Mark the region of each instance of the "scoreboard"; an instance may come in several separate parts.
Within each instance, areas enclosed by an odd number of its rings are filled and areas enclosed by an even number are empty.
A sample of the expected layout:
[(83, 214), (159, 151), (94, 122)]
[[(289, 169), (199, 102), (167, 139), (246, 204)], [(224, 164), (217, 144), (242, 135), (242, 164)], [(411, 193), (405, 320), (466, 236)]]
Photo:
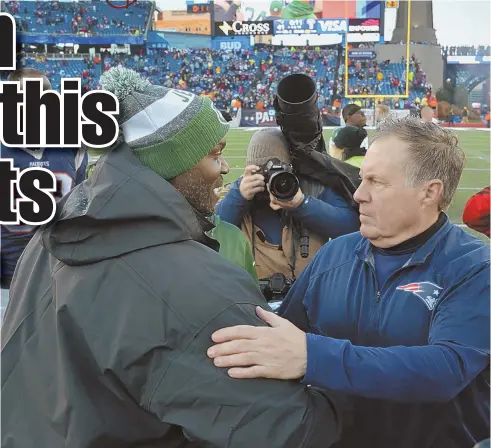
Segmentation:
[(201, 14), (210, 13), (212, 5), (209, 4), (211, 3), (197, 3), (189, 4), (188, 2), (187, 7), (187, 13), (190, 14)]

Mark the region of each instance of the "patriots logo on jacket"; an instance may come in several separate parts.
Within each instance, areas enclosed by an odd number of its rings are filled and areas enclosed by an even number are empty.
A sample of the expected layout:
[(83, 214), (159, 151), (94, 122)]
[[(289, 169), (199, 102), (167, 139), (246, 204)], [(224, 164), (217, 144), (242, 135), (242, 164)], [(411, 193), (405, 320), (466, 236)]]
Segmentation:
[(416, 283), (412, 283), (405, 285), (396, 287), (397, 290), (401, 290), (412, 293), (419, 297), (423, 301), (430, 311), (434, 309), (438, 300), (440, 292), (443, 288), (430, 282), (420, 282)]

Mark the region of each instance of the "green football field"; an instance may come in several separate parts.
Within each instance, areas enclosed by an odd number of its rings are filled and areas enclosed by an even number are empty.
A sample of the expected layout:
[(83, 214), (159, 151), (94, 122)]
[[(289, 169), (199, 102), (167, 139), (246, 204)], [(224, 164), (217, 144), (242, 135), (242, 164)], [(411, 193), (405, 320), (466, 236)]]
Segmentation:
[[(456, 131), (460, 139), (460, 143), (466, 154), (467, 158), (466, 166), (457, 192), (452, 205), (448, 212), (453, 223), (458, 224), (462, 224), (462, 214), (465, 203), (471, 196), (481, 189), (490, 184), (490, 132), (478, 130), (464, 130), (460, 131)], [(246, 129), (234, 129), (227, 135), (227, 146), (224, 152), (224, 155), (230, 166), (231, 170), (225, 179), (225, 183), (231, 182), (238, 178), (242, 173), (245, 166), (245, 160), (248, 144), (255, 130), (244, 128)], [(329, 140), (332, 130), (324, 130), (326, 142)], [(485, 237), (476, 232), (471, 232), (486, 241), (490, 241)]]

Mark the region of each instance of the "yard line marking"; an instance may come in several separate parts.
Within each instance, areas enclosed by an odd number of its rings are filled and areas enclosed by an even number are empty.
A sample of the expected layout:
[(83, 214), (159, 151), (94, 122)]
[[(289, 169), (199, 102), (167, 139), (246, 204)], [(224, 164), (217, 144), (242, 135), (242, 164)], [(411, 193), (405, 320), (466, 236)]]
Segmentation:
[(481, 190), (485, 187), (458, 187), (457, 190)]
[(485, 171), (489, 172), (491, 170), (484, 168), (464, 168), (464, 171)]

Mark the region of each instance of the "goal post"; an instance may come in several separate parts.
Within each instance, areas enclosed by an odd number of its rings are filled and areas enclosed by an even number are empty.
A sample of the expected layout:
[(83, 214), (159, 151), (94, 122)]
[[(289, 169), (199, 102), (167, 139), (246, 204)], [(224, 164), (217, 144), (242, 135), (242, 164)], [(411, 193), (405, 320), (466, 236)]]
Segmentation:
[(402, 99), (409, 98), (409, 78), (410, 62), (411, 22), (411, 4), (413, 0), (406, 0), (407, 4), (407, 28), (406, 59), (405, 82), (405, 86), (406, 86), (404, 94), (382, 95), (378, 94), (349, 94), (349, 72), (348, 68), (349, 58), (349, 45), (346, 33), (344, 41), (345, 47), (345, 57), (344, 63), (345, 67), (344, 72), (344, 86), (345, 88), (344, 97), (350, 99), (369, 99), (392, 98), (400, 98)]

